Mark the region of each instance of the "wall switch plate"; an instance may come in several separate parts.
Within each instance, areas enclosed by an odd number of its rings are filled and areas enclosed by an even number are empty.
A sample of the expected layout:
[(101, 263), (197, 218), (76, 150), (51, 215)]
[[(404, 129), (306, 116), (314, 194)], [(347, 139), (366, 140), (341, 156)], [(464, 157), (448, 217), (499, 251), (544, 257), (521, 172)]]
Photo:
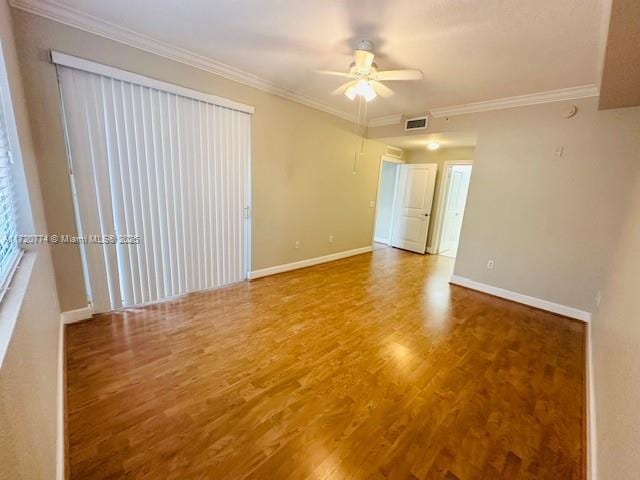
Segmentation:
[(563, 146), (559, 146), (555, 148), (554, 152), (554, 156), (559, 158), (563, 156), (564, 152), (564, 148)]
[(488, 260), (487, 263), (487, 269), (493, 270), (495, 265), (494, 262), (494, 260)]
[(334, 237), (333, 235), (329, 235), (328, 239), (329, 243), (333, 243), (334, 241)]
[(369, 207), (371, 208), (375, 208), (375, 201), (371, 200), (369, 203)]
[(299, 249), (300, 247), (300, 241), (298, 240), (296, 240), (294, 245), (295, 249)]

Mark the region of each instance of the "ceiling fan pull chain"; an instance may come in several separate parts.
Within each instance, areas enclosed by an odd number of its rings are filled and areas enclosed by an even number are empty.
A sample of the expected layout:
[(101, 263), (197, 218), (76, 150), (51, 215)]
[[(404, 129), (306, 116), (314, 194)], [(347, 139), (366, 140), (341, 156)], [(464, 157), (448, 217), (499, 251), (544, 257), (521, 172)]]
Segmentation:
[(363, 102), (362, 121), (361, 143), (360, 154), (364, 154), (365, 144), (365, 138), (367, 126), (367, 103), (361, 96), (361, 102)]
[[(360, 118), (362, 107), (362, 100), (359, 96), (356, 99), (357, 106), (354, 132), (356, 136), (360, 136)], [(356, 150), (354, 153), (352, 169), (352, 174), (355, 175), (357, 168), (357, 159), (359, 154)]]

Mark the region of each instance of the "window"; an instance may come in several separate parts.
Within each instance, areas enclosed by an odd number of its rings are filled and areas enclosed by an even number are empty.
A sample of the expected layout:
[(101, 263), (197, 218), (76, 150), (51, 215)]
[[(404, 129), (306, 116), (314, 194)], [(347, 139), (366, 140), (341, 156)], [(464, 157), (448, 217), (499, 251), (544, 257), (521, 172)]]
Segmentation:
[(13, 160), (17, 155), (17, 150), (13, 148), (15, 128), (3, 58), (0, 56), (1, 63), (0, 68), (0, 301), (4, 295), (22, 253), (17, 243), (17, 220), (14, 181)]

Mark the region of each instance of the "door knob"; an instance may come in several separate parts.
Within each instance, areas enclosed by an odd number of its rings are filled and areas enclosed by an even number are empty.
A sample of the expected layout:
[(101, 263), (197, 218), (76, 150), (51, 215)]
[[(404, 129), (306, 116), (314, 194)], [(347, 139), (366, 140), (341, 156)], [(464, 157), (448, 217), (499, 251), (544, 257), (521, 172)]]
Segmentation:
[(428, 213), (425, 213), (424, 216), (427, 217), (431, 214)]

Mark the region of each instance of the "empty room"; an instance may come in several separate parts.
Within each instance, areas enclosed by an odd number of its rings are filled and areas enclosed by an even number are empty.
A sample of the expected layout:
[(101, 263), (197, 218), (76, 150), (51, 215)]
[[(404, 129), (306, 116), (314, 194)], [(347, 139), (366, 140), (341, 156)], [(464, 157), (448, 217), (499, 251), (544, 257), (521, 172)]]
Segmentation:
[(0, 480), (191, 479), (635, 480), (640, 477), (640, 308), (636, 300), (640, 259), (640, 3), (635, 0), (397, 0), (263, 1), (141, 0), (0, 0)]

